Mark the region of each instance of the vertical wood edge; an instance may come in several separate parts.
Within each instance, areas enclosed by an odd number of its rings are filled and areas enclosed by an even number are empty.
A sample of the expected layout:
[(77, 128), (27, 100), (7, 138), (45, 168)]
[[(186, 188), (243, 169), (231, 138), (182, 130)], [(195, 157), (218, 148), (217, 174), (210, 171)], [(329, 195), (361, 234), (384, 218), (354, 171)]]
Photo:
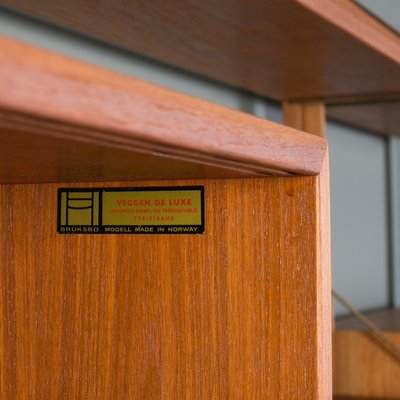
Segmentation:
[(325, 138), (325, 134), (326, 108), (323, 103), (308, 103), (303, 105), (303, 116), (305, 128), (305, 131), (309, 132), (315, 135)]
[(321, 137), (325, 138), (326, 107), (323, 102), (309, 102), (305, 103), (284, 101), (283, 106), (283, 110), (284, 120), (286, 125), (312, 134)]
[[(316, 178), (316, 258), (316, 308), (317, 330), (316, 334), (317, 356), (317, 388), (318, 400), (328, 400), (332, 399), (332, 325), (331, 272), (330, 215), (330, 188), (329, 165), (329, 152), (327, 148), (320, 173)], [(291, 127), (325, 138), (325, 128), (326, 108), (323, 103), (313, 103), (283, 102), (284, 123)]]
[(316, 295), (317, 301), (317, 339), (318, 353), (317, 357), (318, 383), (318, 399), (328, 400), (332, 399), (332, 310), (331, 287), (331, 244), (330, 221), (330, 189), (329, 166), (329, 154), (327, 150), (322, 169), (320, 174), (316, 179), (316, 200), (317, 222), (316, 226), (317, 232), (317, 253), (316, 267), (317, 279)]
[(301, 129), (303, 125), (302, 114), (301, 107), (299, 103), (293, 103), (286, 101), (282, 103), (283, 118), (284, 124), (290, 127), (292, 127), (296, 129)]

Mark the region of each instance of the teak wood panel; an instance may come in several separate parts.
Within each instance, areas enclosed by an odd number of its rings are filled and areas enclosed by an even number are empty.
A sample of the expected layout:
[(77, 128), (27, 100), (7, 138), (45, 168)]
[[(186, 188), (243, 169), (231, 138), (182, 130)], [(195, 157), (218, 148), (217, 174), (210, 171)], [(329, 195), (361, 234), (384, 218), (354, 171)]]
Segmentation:
[(201, 184), (205, 186), (205, 234), (198, 235), (60, 235), (56, 233), (56, 192), (59, 185), (0, 185), (1, 238), (0, 277), (1, 282), (0, 395), (2, 399), (218, 399), (330, 399), (330, 318), (329, 283), (329, 235), (321, 227), (325, 222), (324, 208), (319, 206), (324, 190), (319, 177), (278, 178), (99, 184), (93, 186), (139, 186)]
[(326, 136), (325, 132), (326, 118), (326, 109), (324, 104), (320, 102), (314, 103), (302, 103), (294, 102), (296, 103), (284, 102), (283, 107), (283, 116), (285, 125), (322, 137)]
[[(176, 166), (186, 172), (184, 178), (222, 177), (240, 175), (315, 175), (321, 171), (326, 151), (326, 142), (319, 138), (264, 120), (132, 78), (96, 67), (6, 38), (0, 38), (0, 183), (45, 181), (50, 178), (59, 181), (72, 180), (81, 173), (85, 180), (119, 180), (128, 178), (143, 179), (177, 178)], [(10, 154), (22, 173), (18, 174), (10, 168)], [(120, 157), (122, 161), (113, 165), (110, 161)], [(146, 165), (141, 167), (136, 158), (144, 160)], [(44, 166), (57, 173), (46, 173)], [(85, 170), (85, 162), (93, 167)], [(129, 166), (129, 151), (133, 162)], [(74, 171), (74, 164), (78, 164), (78, 171)], [(114, 176), (110, 175), (109, 170), (115, 170)], [(23, 176), (23, 171), (29, 171), (28, 176)], [(160, 168), (165, 170), (160, 177)]]
[(24, 12), (104, 40), (115, 45), (142, 53), (159, 60), (268, 97), (283, 100), (400, 95), (400, 37), (351, 1), (347, 0), (253, 0), (215, 1), (211, 0), (166, 2), (162, 0), (151, 1), (125, 0), (102, 2), (95, 0), (78, 1), (46, 0), (33, 1), (21, 0), (5, 0), (4, 4)]

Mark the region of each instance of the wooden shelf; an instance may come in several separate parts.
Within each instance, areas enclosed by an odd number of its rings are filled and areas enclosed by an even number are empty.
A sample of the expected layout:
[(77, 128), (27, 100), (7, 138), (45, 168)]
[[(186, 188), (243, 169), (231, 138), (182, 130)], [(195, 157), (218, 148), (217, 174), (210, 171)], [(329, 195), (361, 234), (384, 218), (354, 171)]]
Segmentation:
[[(400, 395), (400, 382), (398, 378), (400, 371), (399, 361), (378, 342), (374, 339), (360, 322), (353, 317), (337, 318), (336, 329), (333, 336), (333, 354), (334, 358), (333, 369), (333, 393), (338, 395), (337, 399), (348, 396), (352, 398), (398, 399)], [(400, 309), (384, 309), (365, 314), (373, 322), (395, 343), (400, 344)]]
[[(373, 322), (382, 330), (392, 332), (400, 332), (400, 309), (383, 309), (367, 313), (366, 312), (366, 316)], [(366, 330), (365, 326), (361, 322), (355, 318), (351, 316), (347, 317), (343, 317), (336, 320), (336, 330)]]
[(321, 171), (326, 151), (326, 144), (323, 139), (257, 118), (95, 67), (5, 38), (0, 38), (0, 178), (0, 183), (33, 182), (86, 181), (140, 179), (195, 178), (282, 175), (315, 175)]
[(358, 104), (343, 104), (329, 105), (327, 108), (327, 117), (360, 129), (387, 136), (400, 136), (400, 101), (378, 101), (374, 103), (366, 103), (362, 102)]
[(210, 0), (165, 3), (161, 0), (148, 2), (126, 1), (99, 2), (93, 1), (57, 1), (41, 0), (33, 2), (24, 0), (5, 0), (4, 4), (16, 9), (101, 39), (118, 46), (136, 51), (162, 61), (261, 95), (280, 100), (319, 99), (400, 96), (400, 37), (350, 0), (288, 0), (276, 1), (254, 0), (237, 0), (226, 2), (217, 2)]

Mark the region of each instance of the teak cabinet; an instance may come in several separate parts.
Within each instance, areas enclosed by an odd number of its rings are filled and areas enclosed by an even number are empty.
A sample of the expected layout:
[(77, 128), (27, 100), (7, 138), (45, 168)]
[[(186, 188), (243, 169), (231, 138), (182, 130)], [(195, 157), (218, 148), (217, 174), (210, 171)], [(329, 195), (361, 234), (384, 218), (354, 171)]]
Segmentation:
[[(328, 160), (325, 140), (76, 62), (2, 38), (0, 42), (0, 190), (2, 242), (2, 293), (1, 360), (2, 398), (89, 398), (242, 399), (246, 398), (331, 399), (330, 288)], [(173, 1), (167, 8), (164, 1), (47, 1), (5, 0), (5, 5), (129, 50), (283, 103), (285, 124), (309, 133), (323, 134), (325, 116), (378, 134), (397, 135), (400, 98), (400, 36), (349, 0), (291, 0)], [(56, 195), (58, 187), (138, 187), (196, 185), (205, 187), (205, 232), (201, 235), (57, 235)], [(336, 394), (380, 395), (367, 375), (369, 387), (361, 383), (362, 390), (342, 390), (342, 375), (347, 386), (349, 374), (337, 366)], [(338, 330), (336, 353), (358, 348)], [(339, 357), (347, 365), (359, 358)], [(379, 388), (384, 380), (375, 375)]]
[[(331, 340), (328, 159), (326, 140), (94, 67), (7, 39), (2, 37), (0, 59), (0, 224), (1, 235), (0, 288), (0, 398), (8, 399), (331, 399)], [(205, 230), (204, 234), (136, 235), (58, 234), (57, 229), (57, 192), (58, 188), (186, 186), (204, 186), (204, 210)]]

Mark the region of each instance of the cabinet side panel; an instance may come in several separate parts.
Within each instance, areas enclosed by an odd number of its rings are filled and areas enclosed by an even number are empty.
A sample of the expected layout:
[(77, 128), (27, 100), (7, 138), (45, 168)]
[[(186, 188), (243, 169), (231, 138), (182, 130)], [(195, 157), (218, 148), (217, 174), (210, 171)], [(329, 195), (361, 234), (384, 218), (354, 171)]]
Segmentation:
[(16, 394), (17, 382), (16, 346), (17, 342), (16, 323), (16, 310), (15, 297), (16, 291), (14, 254), (15, 248), (13, 238), (12, 221), (14, 220), (13, 213), (13, 192), (12, 187), (5, 188), (0, 185), (0, 287), (0, 372), (0, 398), (9, 399), (14, 399)]
[(318, 275), (316, 181), (313, 177), (283, 178), (95, 184), (91, 186), (156, 186), (203, 185), (205, 189), (205, 234), (188, 235), (61, 235), (56, 233), (57, 187), (79, 187), (79, 185), (0, 185), (1, 239), (0, 276), (1, 282), (0, 395), (2, 399), (195, 399), (318, 399), (318, 358), (319, 346), (317, 297)]

